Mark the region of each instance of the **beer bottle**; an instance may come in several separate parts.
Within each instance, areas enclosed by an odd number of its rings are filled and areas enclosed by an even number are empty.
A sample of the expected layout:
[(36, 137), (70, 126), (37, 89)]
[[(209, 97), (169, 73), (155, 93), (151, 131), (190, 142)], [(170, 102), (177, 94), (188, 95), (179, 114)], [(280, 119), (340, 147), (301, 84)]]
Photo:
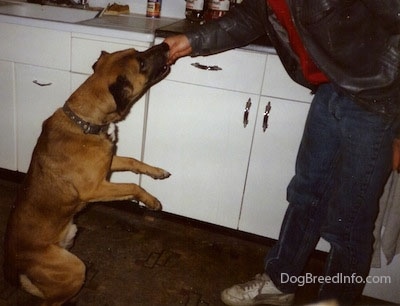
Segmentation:
[(205, 2), (207, 1), (203, 0), (186, 0), (186, 8), (185, 15), (186, 19), (187, 19), (193, 22), (199, 22), (203, 20), (204, 16)]

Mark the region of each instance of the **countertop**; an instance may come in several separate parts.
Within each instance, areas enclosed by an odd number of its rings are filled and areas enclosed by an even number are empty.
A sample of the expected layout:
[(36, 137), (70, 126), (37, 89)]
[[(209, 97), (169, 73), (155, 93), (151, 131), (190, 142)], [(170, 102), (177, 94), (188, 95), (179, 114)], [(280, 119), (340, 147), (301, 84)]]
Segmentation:
[(129, 14), (127, 15), (121, 15), (117, 16), (109, 15), (104, 15), (101, 17), (87, 20), (77, 23), (79, 24), (99, 28), (96, 30), (101, 31), (105, 29), (119, 30), (122, 31), (138, 33), (151, 36), (151, 41), (154, 40), (156, 29), (164, 27), (170, 24), (176, 23), (180, 19), (168, 18), (165, 17), (161, 18), (153, 18), (147, 17), (143, 15), (137, 14)]
[(169, 18), (151, 18), (138, 14), (134, 14), (114, 16), (108, 15), (79, 22), (73, 23), (31, 18), (22, 16), (2, 14), (0, 12), (0, 22), (43, 28), (61, 31), (87, 34), (117, 38), (128, 40), (133, 40), (138, 42), (153, 43), (155, 36), (155, 30), (160, 27), (179, 21), (179, 19)]
[[(104, 15), (100, 18), (96, 18), (74, 23), (55, 21), (12, 15), (0, 14), (0, 22), (19, 24), (29, 26), (39, 27), (56, 30), (111, 37), (131, 40), (153, 44), (155, 37), (166, 37), (173, 34), (182, 33), (198, 25), (183, 19), (169, 18), (165, 17), (159, 18), (152, 18), (139, 14), (132, 14), (115, 16), (111, 15)], [(274, 48), (271, 45), (266, 36), (257, 40), (247, 46), (243, 47), (245, 49), (262, 52), (276, 53)]]

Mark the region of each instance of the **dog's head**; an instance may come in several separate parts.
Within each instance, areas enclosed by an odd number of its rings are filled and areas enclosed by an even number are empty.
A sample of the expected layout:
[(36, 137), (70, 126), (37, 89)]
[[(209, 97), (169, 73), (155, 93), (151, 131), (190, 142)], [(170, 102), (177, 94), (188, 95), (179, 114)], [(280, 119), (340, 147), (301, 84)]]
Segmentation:
[[(132, 49), (128, 49), (111, 53), (103, 51), (93, 67), (94, 72), (73, 96), (75, 101), (85, 95), (85, 102), (91, 105), (79, 106), (82, 111), (85, 109), (83, 116), (87, 117), (90, 110), (94, 119), (103, 123), (120, 120), (129, 110), (132, 105), (153, 85), (166, 77), (171, 68), (167, 65), (167, 59), (169, 48), (167, 44), (162, 43), (142, 52)], [(99, 118), (102, 114), (103, 118)]]

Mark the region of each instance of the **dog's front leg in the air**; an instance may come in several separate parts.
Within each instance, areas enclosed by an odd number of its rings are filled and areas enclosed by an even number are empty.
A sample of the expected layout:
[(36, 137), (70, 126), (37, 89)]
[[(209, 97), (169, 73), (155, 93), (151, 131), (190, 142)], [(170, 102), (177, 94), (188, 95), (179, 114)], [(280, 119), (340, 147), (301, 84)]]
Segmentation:
[(155, 167), (129, 157), (113, 156), (111, 167), (111, 172), (118, 171), (130, 171), (137, 174), (142, 174), (147, 175), (155, 179), (164, 179), (169, 178), (171, 174), (167, 171), (161, 168)]

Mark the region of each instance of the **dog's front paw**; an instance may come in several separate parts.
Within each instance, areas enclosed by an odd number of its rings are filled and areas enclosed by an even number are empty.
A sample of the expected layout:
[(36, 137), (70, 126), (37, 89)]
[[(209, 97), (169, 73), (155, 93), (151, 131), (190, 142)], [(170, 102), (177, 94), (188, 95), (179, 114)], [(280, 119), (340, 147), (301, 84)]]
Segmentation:
[(155, 168), (155, 171), (153, 173), (149, 174), (153, 179), (165, 179), (171, 176), (171, 173), (163, 169), (159, 168)]

